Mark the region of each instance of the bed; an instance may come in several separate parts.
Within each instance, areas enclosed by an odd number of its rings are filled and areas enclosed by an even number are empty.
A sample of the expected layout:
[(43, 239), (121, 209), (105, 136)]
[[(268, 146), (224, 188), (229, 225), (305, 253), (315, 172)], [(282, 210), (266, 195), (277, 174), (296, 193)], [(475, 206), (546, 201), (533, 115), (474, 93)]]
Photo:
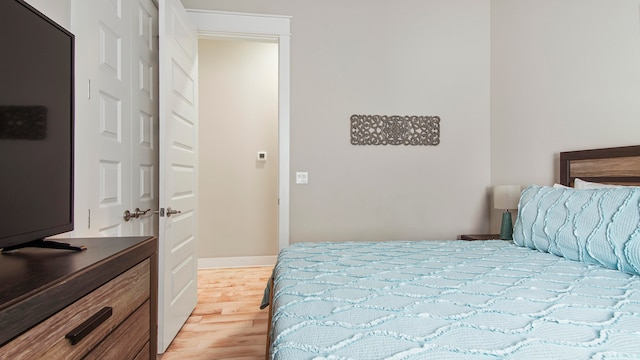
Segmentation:
[(522, 191), (513, 241), (422, 241), (297, 243), (280, 252), (271, 282), (267, 358), (280, 360), (327, 359), (618, 359), (640, 358), (640, 187), (640, 146), (624, 147), (560, 153), (560, 184), (556, 186), (530, 186)]

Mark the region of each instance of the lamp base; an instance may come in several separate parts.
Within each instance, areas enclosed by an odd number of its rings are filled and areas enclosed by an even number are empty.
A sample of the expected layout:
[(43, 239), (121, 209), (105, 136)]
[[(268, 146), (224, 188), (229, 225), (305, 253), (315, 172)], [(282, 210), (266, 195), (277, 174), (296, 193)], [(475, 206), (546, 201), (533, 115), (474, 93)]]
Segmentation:
[(505, 240), (511, 240), (513, 239), (512, 234), (513, 236), (513, 226), (511, 214), (508, 210), (503, 213), (500, 234), (500, 239)]

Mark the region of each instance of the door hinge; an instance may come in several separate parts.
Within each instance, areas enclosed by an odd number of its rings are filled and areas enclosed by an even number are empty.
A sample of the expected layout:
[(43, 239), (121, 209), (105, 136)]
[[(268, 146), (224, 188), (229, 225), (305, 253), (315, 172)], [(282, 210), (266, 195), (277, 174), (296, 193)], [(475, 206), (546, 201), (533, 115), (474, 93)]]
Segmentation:
[(92, 210), (88, 209), (88, 229), (92, 228), (91, 227), (91, 211)]
[(91, 81), (92, 80), (88, 79), (87, 88), (87, 94), (89, 101), (91, 98)]

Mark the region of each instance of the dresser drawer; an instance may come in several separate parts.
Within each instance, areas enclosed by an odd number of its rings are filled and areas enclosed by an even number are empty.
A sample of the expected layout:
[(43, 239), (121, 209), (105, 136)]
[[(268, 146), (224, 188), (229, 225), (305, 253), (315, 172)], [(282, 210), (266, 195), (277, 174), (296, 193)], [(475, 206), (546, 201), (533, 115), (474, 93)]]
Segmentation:
[[(118, 276), (92, 292), (44, 321), (4, 346), (0, 350), (0, 357), (14, 359), (32, 359), (36, 358), (57, 359), (78, 359), (84, 356), (105, 339), (122, 323), (145, 303), (147, 307), (146, 318), (143, 322), (146, 327), (146, 342), (149, 336), (149, 319), (148, 300), (150, 296), (150, 261), (147, 259)], [(103, 320), (97, 322), (95, 327), (73, 345), (65, 336), (84, 324), (93, 316), (103, 310)], [(108, 315), (107, 308), (111, 308), (111, 315)]]
[(133, 360), (150, 360), (150, 345), (148, 342), (143, 348), (137, 355)]
[[(149, 328), (150, 303), (148, 300), (132, 314), (83, 359), (88, 360), (112, 360), (133, 359), (138, 355), (139, 351), (147, 345), (149, 341)], [(147, 359), (149, 352), (148, 347), (147, 350)]]

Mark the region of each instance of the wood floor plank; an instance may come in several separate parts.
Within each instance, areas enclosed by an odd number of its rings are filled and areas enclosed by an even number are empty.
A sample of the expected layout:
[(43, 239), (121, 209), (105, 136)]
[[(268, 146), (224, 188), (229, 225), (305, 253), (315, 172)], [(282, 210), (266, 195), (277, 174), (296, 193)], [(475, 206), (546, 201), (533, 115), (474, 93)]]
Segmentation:
[(167, 350), (159, 359), (164, 360), (264, 360), (267, 337), (268, 317), (268, 308), (260, 311), (259, 307), (267, 281), (274, 267), (249, 267), (247, 268), (213, 269), (198, 270), (198, 303), (192, 314)]

